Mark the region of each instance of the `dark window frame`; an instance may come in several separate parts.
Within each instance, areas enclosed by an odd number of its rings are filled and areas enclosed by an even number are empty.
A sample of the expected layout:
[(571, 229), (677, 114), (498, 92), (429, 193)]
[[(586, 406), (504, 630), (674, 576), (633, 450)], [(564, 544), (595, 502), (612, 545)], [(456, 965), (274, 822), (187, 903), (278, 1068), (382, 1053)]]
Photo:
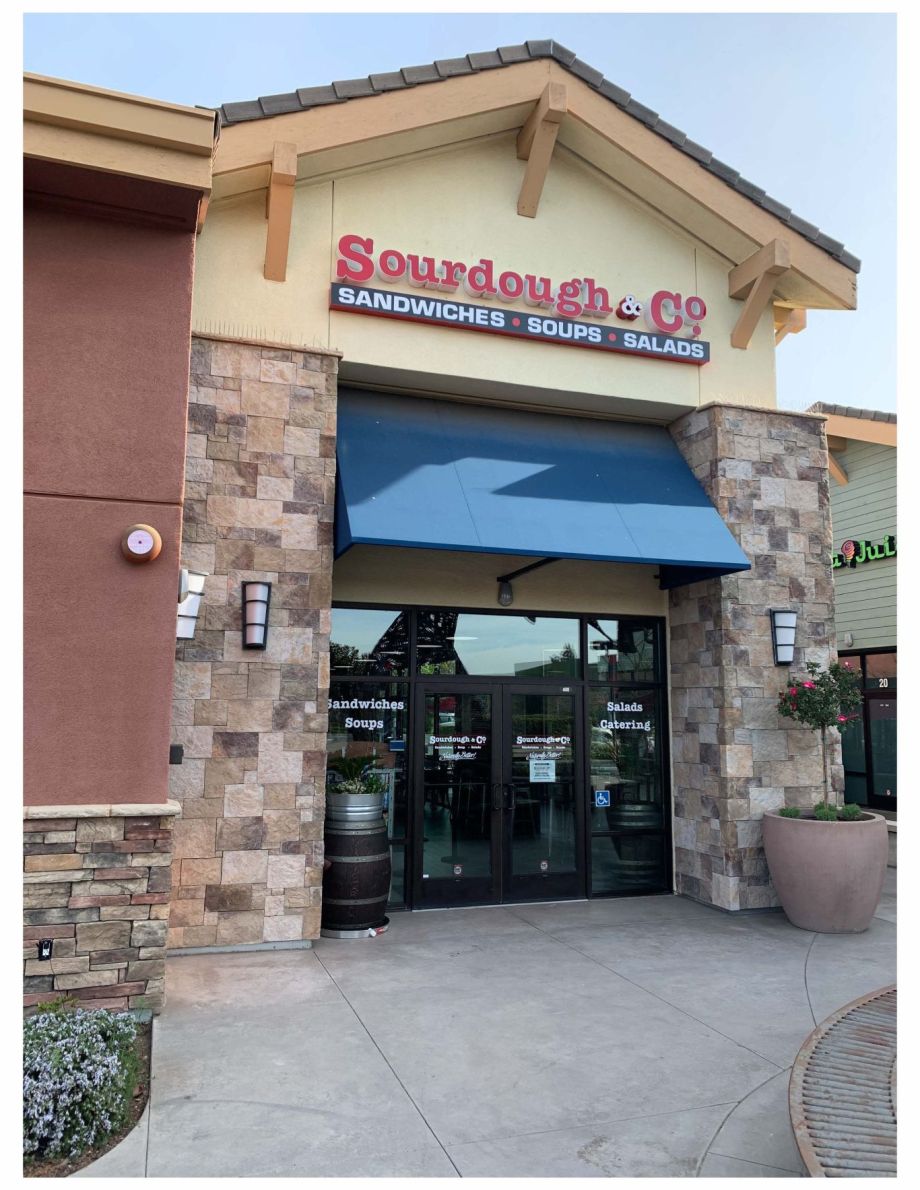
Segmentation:
[[(616, 891), (591, 894), (592, 835), (587, 819), (582, 843), (585, 853), (586, 895), (591, 899), (626, 896), (667, 894), (673, 892), (673, 789), (671, 777), (670, 720), (666, 616), (621, 614), (614, 611), (581, 613), (564, 610), (518, 608), (508, 609), (445, 605), (334, 600), (331, 608), (407, 613), (409, 628), (409, 675), (390, 678), (382, 675), (330, 675), (330, 693), (336, 682), (379, 684), (383, 681), (409, 685), (409, 734), (416, 715), (417, 688), (420, 683), (439, 681), (455, 684), (458, 689), (471, 688), (482, 682), (558, 686), (562, 681), (579, 687), (582, 704), (582, 724), (588, 723), (590, 689), (641, 689), (655, 692), (661, 730), (661, 742), (659, 762), (662, 786), (663, 822), (660, 831), (650, 832), (664, 838), (665, 865), (662, 886), (642, 893)], [(570, 619), (578, 625), (580, 658), (580, 675), (518, 678), (512, 675), (426, 675), (418, 672), (417, 647), (418, 613), (434, 609), (481, 615), (538, 617)], [(595, 620), (614, 620), (651, 626), (655, 634), (656, 667), (654, 681), (640, 681), (629, 675), (601, 681), (588, 675), (588, 623)], [(407, 836), (404, 852), (405, 889), (412, 889), (415, 844)], [(590, 789), (590, 759), (588, 741), (582, 740), (583, 789)]]
[(865, 770), (845, 770), (845, 780), (848, 771), (854, 775), (864, 778), (866, 783), (866, 808), (897, 812), (897, 798), (877, 794), (875, 790), (875, 779), (872, 750), (872, 741), (869, 723), (869, 702), (882, 698), (897, 702), (897, 686), (893, 691), (883, 690), (877, 687), (869, 687), (866, 661), (869, 656), (897, 654), (897, 646), (884, 646), (875, 648), (851, 649), (839, 652), (838, 656), (841, 661), (849, 657), (859, 659), (861, 668), (860, 676), (861, 682), (860, 688), (863, 696), (861, 708)]

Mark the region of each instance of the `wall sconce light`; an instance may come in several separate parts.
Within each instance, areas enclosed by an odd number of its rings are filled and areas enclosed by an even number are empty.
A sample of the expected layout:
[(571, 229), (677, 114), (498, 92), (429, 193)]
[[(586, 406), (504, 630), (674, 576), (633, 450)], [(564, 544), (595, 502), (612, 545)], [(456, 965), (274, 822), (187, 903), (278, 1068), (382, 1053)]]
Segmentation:
[(796, 611), (786, 610), (770, 610), (775, 665), (791, 665), (793, 658), (797, 617)]
[(203, 594), (206, 575), (202, 573), (181, 569), (180, 575), (176, 638), (181, 640), (193, 639), (201, 601)]
[(513, 591), (511, 583), (507, 580), (499, 581), (498, 594), (498, 603), (502, 606), (510, 606), (513, 601)]
[(267, 641), (268, 615), (271, 592), (271, 583), (258, 581), (243, 581), (242, 586), (243, 634), (242, 644), (244, 649), (256, 649), (265, 650)]

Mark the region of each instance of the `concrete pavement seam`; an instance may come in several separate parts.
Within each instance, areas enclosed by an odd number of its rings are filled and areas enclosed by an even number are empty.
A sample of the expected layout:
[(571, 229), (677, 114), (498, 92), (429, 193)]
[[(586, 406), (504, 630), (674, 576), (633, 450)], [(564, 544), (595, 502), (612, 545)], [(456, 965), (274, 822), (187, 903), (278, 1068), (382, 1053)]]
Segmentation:
[(318, 952), (314, 950), (317, 960), (342, 996), (352, 1013), (391, 1072), (399, 1085), (451, 1165), (459, 1178), (463, 1176), (450, 1156), (446, 1148), (434, 1130), (372, 1034), (343, 990), (338, 983), (334, 975), (326, 966)]
[(706, 1022), (699, 1019), (685, 1009), (669, 1001), (664, 997), (568, 942), (535, 926), (545, 937), (564, 946), (592, 962), (638, 989), (652, 996), (697, 1023), (773, 1066), (780, 1072), (783, 1068), (779, 1064), (750, 1047), (722, 1032)]
[(585, 1124), (568, 1125), (558, 1128), (544, 1129), (508, 1134), (496, 1137), (492, 1136), (465, 1141), (459, 1141), (449, 1146), (452, 1150), (468, 1145), (489, 1144), (531, 1136), (541, 1136), (578, 1130), (582, 1128), (586, 1130), (621, 1123), (629, 1123), (637, 1120), (656, 1119), (696, 1111), (705, 1111), (727, 1106), (732, 1108), (736, 1105), (734, 1101), (726, 1101), (717, 1103), (674, 1109), (670, 1111), (649, 1113), (632, 1116), (615, 1116), (591, 1121)]
[[(774, 1165), (770, 1166), (763, 1163), (751, 1161), (747, 1159), (738, 1157), (734, 1154), (719, 1153), (712, 1147), (716, 1142), (721, 1131), (737, 1109), (753, 1095), (782, 1074), (787, 1074), (791, 1069), (791, 1065), (773, 1074), (752, 1090), (735, 1104), (724, 1118), (714, 1134), (698, 1167), (698, 1171), (709, 1154), (726, 1157), (731, 1159), (745, 1161), (766, 1168), (779, 1168), (783, 1169), (787, 1167)], [(791, 1172), (801, 1174), (801, 1170), (787, 1170)]]
[(803, 983), (809, 1010), (814, 1026), (818, 1026), (811, 998), (808, 979), (808, 967), (811, 954), (817, 940), (818, 936), (816, 932), (813, 936), (808, 948), (803, 966)]

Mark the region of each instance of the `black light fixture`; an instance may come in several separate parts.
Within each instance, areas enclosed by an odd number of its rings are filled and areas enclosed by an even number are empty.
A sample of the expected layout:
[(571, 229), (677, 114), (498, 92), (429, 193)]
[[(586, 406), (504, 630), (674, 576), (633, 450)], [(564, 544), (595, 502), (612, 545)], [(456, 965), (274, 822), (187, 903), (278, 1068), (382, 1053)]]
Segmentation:
[(180, 573), (176, 637), (180, 640), (193, 639), (200, 606), (203, 595), (206, 574), (187, 570), (183, 568)]
[(242, 586), (242, 604), (243, 614), (242, 637), (242, 648), (264, 650), (267, 644), (268, 616), (272, 583), (260, 581), (243, 581)]
[(497, 601), (502, 606), (510, 606), (513, 601), (513, 592), (511, 580), (536, 569), (560, 560), (556, 558), (545, 558), (541, 560), (504, 575), (497, 577), (498, 589)]
[(775, 665), (791, 665), (793, 658), (797, 618), (797, 612), (790, 610), (771, 610), (770, 615)]

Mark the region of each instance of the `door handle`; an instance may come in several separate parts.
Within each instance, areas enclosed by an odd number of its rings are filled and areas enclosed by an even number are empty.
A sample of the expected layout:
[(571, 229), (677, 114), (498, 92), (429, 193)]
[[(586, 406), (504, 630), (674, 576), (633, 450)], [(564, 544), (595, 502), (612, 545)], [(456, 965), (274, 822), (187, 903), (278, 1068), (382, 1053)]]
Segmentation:
[(516, 796), (513, 783), (508, 783), (502, 784), (503, 796), (503, 802), (506, 798), (504, 809), (512, 811), (516, 809)]
[(491, 807), (492, 811), (502, 811), (504, 808), (504, 786), (500, 783), (493, 783), (491, 787), (491, 796), (492, 794)]

